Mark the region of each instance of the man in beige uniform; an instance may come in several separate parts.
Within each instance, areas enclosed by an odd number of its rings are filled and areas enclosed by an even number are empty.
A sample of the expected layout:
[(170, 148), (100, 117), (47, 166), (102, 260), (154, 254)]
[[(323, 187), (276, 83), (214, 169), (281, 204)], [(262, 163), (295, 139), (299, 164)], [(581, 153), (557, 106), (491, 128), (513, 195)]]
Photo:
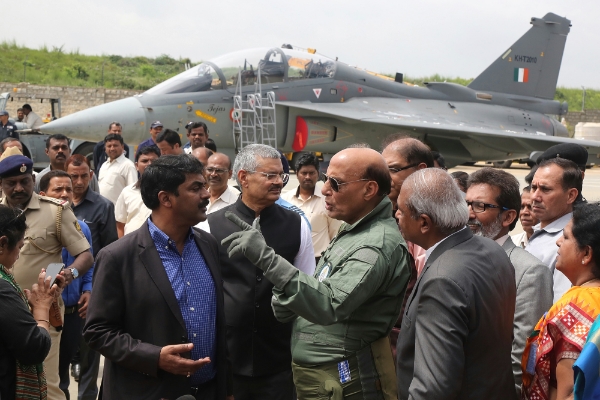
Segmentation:
[[(23, 209), (28, 227), (25, 233), (25, 242), (20, 252), (20, 257), (15, 263), (13, 271), (16, 280), (21, 287), (30, 287), (37, 282), (39, 271), (52, 263), (62, 263), (62, 248), (66, 247), (71, 254), (77, 255), (72, 266), (62, 272), (68, 284), (86, 273), (93, 263), (93, 257), (89, 251), (89, 243), (83, 234), (75, 216), (65, 201), (40, 196), (33, 192), (34, 182), (32, 171), (32, 160), (21, 155), (17, 148), (8, 148), (0, 158), (0, 183), (5, 196), (2, 200), (3, 205)], [(59, 357), (60, 332), (64, 310), (62, 296), (57, 297), (58, 310), (53, 306), (51, 310), (56, 312), (50, 319), (53, 325), (50, 329), (52, 344), (50, 352), (44, 362), (48, 388), (48, 400), (65, 399), (64, 393), (60, 390), (58, 369)]]

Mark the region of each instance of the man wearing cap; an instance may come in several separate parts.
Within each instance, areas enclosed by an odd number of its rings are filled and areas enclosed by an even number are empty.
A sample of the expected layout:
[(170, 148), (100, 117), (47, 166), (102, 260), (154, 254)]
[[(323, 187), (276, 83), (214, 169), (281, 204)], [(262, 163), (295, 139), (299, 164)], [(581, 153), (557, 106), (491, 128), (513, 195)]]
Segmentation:
[[(33, 192), (34, 182), (32, 171), (33, 161), (22, 155), (15, 146), (6, 150), (0, 159), (0, 184), (5, 195), (2, 201), (3, 205), (24, 210), (28, 227), (25, 233), (24, 244), (20, 251), (20, 256), (13, 269), (15, 279), (23, 287), (29, 287), (36, 283), (39, 272), (51, 263), (62, 263), (62, 248), (65, 247), (75, 258), (71, 267), (60, 272), (65, 276), (67, 284), (85, 274), (93, 264), (93, 258), (89, 250), (90, 246), (67, 202), (41, 196)], [(64, 304), (60, 296), (51, 310), (50, 318), (52, 325), (50, 332), (52, 343), (51, 349), (44, 363), (48, 388), (48, 399), (65, 399), (64, 393), (60, 390), (58, 370), (60, 337), (64, 312)]]
[(150, 133), (151, 137), (148, 139), (140, 143), (138, 146), (137, 152), (138, 152), (145, 147), (150, 146), (156, 146), (156, 139), (158, 135), (162, 132), (163, 128), (163, 124), (159, 121), (156, 121), (151, 124), (150, 129)]
[[(94, 171), (98, 174), (102, 165), (107, 159), (107, 155), (105, 151), (105, 145), (104, 140), (97, 143), (93, 151)], [(111, 122), (108, 130), (107, 134), (117, 134), (122, 135), (122, 125), (118, 122)], [(129, 147), (125, 142), (124, 146), (125, 150), (125, 157), (129, 159)]]
[(33, 113), (32, 107), (28, 104), (24, 104), (22, 108), (25, 115), (25, 119), (24, 121), (27, 125), (28, 130), (29, 129), (37, 129), (43, 125), (43, 122), (41, 118), (34, 111)]
[(9, 122), (9, 113), (6, 110), (0, 111), (0, 142), (6, 138), (10, 137), (14, 138), (19, 139), (19, 135), (17, 131), (16, 133), (17, 128), (15, 124)]

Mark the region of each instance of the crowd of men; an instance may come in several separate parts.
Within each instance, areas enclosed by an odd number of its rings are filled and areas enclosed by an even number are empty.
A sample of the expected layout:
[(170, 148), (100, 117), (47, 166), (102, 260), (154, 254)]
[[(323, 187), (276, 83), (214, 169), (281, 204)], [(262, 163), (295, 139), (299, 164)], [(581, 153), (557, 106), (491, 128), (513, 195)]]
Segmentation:
[[(3, 136), (0, 175), (4, 204), (24, 210), (28, 228), (14, 276), (22, 287), (30, 287), (41, 267), (62, 260), (67, 283), (53, 313), (52, 348), (45, 362), (49, 399), (69, 399), (70, 374), (79, 381), (79, 399), (96, 399), (100, 354), (105, 357), (101, 399), (173, 399), (182, 398), (255, 400), (330, 399), (514, 399), (520, 395), (522, 356), (526, 340), (539, 318), (571, 285), (555, 267), (557, 241), (581, 197), (586, 157), (575, 145), (553, 147), (543, 155), (529, 185), (521, 191), (515, 177), (501, 169), (483, 168), (471, 174), (447, 174), (443, 157), (415, 138), (396, 136), (386, 138), (381, 153), (362, 145), (337, 152), (322, 175), (318, 158), (304, 153), (295, 164), (298, 186), (282, 192), (289, 179), (277, 150), (265, 145), (247, 145), (234, 159), (209, 147), (208, 128), (202, 121), (187, 124), (188, 145), (182, 147), (181, 136), (158, 121), (150, 125), (150, 138), (139, 145), (131, 162), (119, 122), (109, 124), (106, 137), (93, 150), (93, 165), (83, 155), (72, 155), (67, 136), (50, 135), (45, 146), (51, 164), (37, 175), (19, 147), (18, 134)], [(519, 219), (524, 233), (510, 237)], [(0, 113), (0, 133), (6, 128), (5, 114)]]

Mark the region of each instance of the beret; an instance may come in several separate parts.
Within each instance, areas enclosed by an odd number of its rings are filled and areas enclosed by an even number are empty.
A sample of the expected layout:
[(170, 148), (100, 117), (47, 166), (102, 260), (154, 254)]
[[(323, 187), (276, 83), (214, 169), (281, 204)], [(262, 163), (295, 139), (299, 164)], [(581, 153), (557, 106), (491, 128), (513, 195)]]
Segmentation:
[(5, 178), (25, 174), (32, 174), (33, 162), (30, 158), (23, 156), (17, 147), (10, 147), (4, 152), (0, 158), (0, 178)]
[(559, 157), (565, 159), (572, 161), (584, 170), (588, 159), (588, 152), (583, 146), (572, 143), (561, 143), (548, 148), (537, 160), (537, 164), (539, 164), (543, 161)]

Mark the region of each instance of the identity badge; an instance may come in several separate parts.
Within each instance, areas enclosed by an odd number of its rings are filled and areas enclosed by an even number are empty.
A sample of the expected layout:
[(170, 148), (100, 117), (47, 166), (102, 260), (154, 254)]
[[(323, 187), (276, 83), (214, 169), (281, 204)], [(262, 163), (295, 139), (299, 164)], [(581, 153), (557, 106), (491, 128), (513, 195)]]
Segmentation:
[(318, 281), (321, 282), (329, 276), (330, 271), (331, 267), (331, 263), (329, 262), (327, 262), (322, 268), (318, 276)]

